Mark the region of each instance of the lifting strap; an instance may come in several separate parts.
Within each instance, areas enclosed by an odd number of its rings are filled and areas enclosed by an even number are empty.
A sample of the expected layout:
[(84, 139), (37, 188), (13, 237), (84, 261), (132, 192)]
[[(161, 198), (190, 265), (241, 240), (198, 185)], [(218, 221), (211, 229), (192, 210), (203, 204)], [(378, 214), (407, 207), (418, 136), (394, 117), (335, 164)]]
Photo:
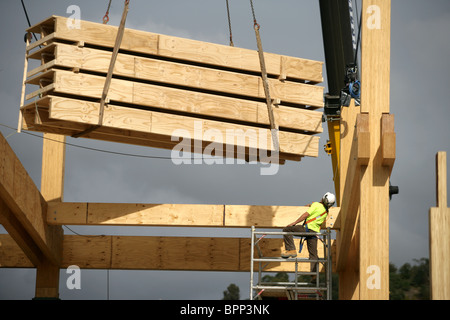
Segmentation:
[(234, 45), (232, 37), (231, 19), (230, 14), (229, 5), (228, 0), (226, 0), (227, 14), (228, 19), (229, 33), (230, 46), (234, 47)]
[(129, 0), (125, 0), (124, 8), (120, 24), (118, 29), (111, 59), (109, 67), (105, 81), (103, 90), (100, 102), (99, 119), (98, 124), (91, 127), (83, 131), (72, 136), (72, 137), (77, 138), (84, 135), (89, 133), (95, 130), (103, 125), (103, 116), (104, 112), (105, 104), (107, 100), (107, 96), (109, 89), (115, 64), (120, 46), (121, 44), (124, 32), (126, 19), (128, 11)]
[(274, 118), (272, 106), (273, 102), (270, 96), (268, 80), (263, 51), (259, 30), (261, 26), (257, 23), (252, 0), (250, 0), (251, 7), (254, 23), (254, 27), (256, 38), (259, 56), (263, 86), (266, 98), (266, 102), (267, 106), (271, 132), (272, 136), (272, 139), (275, 151), (278, 152), (280, 151), (279, 145), (278, 134), (278, 127), (276, 123)]

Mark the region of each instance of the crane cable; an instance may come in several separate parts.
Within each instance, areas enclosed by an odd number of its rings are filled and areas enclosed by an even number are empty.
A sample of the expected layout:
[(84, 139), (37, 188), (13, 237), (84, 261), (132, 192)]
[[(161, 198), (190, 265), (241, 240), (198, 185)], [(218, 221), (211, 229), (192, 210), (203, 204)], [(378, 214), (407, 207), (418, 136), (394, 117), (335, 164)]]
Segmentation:
[(268, 112), (272, 137), (273, 145), (277, 154), (280, 150), (279, 146), (278, 131), (278, 127), (274, 120), (274, 116), (272, 106), (272, 100), (270, 94), (267, 73), (265, 63), (263, 50), (259, 30), (260, 26), (257, 22), (253, 4), (253, 0), (250, 0), (251, 9), (252, 13), (257, 44), (260, 63), (263, 86), (266, 98), (266, 101)]
[(109, 21), (109, 11), (111, 4), (112, 0), (109, 0), (109, 1), (106, 12), (103, 18), (103, 24), (107, 24)]
[[(353, 8), (353, 0), (348, 0), (351, 29), (352, 42), (353, 46), (354, 58), (354, 65), (358, 67), (358, 54), (360, 50), (361, 30), (361, 26), (362, 10), (359, 17), (358, 14), (358, 5), (357, 0), (355, 0), (355, 11)], [(355, 21), (354, 16), (356, 16), (356, 24), (358, 29), (358, 33), (356, 35), (355, 26)], [(359, 72), (359, 67), (358, 69), (358, 74)], [(357, 77), (359, 78), (359, 73)]]
[(230, 46), (234, 47), (234, 45), (232, 37), (232, 33), (231, 20), (230, 15), (229, 4), (228, 0), (226, 0), (227, 15), (228, 19), (229, 33)]
[[(361, 24), (362, 14), (362, 7), (361, 9), (360, 17), (359, 19), (357, 18), (358, 28), (358, 32), (356, 41), (355, 50), (355, 55), (354, 64), (357, 65), (358, 60), (358, 56), (359, 48), (361, 40), (361, 28), (362, 22)], [(357, 3), (355, 2), (356, 7), (356, 11), (359, 10), (357, 8)], [(356, 14), (358, 18), (358, 13), (356, 12), (357, 13)]]

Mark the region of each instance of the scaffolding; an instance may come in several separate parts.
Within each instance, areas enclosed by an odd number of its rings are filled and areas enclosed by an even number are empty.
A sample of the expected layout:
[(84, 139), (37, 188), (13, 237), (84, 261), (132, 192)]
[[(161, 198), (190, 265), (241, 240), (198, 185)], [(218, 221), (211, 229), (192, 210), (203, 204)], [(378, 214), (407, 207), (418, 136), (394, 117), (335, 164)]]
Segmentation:
[[(331, 231), (329, 227), (319, 233), (303, 232), (275, 232), (257, 231), (253, 225), (251, 228), (251, 235), (250, 296), (250, 300), (260, 299), (269, 292), (276, 296), (281, 293), (286, 295), (289, 300), (309, 299), (324, 300), (332, 300), (332, 271), (331, 248)], [(261, 239), (268, 235), (287, 235), (289, 234), (294, 236), (307, 237), (315, 236), (323, 243), (324, 253), (323, 258), (314, 260), (306, 258), (300, 258), (264, 257), (259, 244)], [(262, 275), (265, 267), (271, 262), (282, 263), (295, 263), (294, 282), (263, 282)], [(299, 263), (317, 263), (315, 272), (300, 272), (298, 267)], [(315, 276), (314, 282), (299, 282), (299, 275), (308, 275)], [(323, 264), (325, 276), (325, 283), (320, 283), (320, 264)], [(258, 263), (258, 277), (256, 285), (254, 279), (255, 268), (255, 263)], [(255, 258), (255, 248), (258, 255)], [(257, 238), (258, 234), (262, 236)]]

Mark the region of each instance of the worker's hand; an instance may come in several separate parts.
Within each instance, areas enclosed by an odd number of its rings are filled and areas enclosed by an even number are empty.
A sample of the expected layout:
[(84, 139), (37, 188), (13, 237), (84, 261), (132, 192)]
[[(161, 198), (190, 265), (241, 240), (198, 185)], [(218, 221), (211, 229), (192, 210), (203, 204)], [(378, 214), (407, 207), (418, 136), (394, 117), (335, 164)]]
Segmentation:
[(294, 226), (297, 224), (294, 222), (292, 223), (286, 226), (289, 227)]

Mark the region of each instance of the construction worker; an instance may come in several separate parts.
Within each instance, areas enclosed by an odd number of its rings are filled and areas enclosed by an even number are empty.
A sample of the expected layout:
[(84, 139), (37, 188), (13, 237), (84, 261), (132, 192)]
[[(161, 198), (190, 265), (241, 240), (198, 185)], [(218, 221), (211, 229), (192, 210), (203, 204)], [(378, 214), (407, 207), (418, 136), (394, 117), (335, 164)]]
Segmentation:
[[(321, 225), (327, 218), (329, 208), (335, 204), (335, 195), (329, 192), (327, 192), (322, 198), (320, 202), (314, 202), (310, 205), (308, 210), (304, 213), (294, 222), (283, 229), (283, 232), (306, 232), (319, 233), (320, 231)], [(293, 239), (293, 235), (284, 235), (285, 251), (280, 255), (284, 258), (297, 257), (297, 251)], [(317, 249), (317, 235), (306, 236), (306, 240), (309, 253), (309, 259), (314, 260), (318, 260)], [(311, 272), (315, 272), (317, 263), (311, 263)], [(304, 221), (303, 225), (296, 225), (303, 221)]]

